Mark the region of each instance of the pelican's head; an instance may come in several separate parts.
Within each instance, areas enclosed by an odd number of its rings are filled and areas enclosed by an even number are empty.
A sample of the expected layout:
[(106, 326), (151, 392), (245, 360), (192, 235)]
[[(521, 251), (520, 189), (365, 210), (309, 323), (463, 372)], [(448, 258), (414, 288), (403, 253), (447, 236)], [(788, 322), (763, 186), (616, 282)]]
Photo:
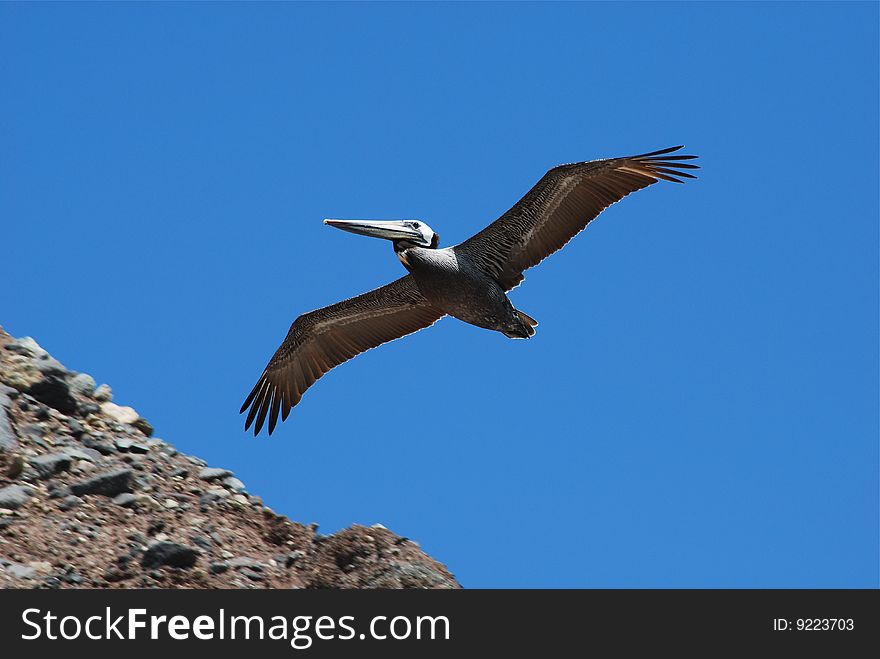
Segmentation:
[(368, 220), (349, 220), (325, 219), (323, 223), (343, 230), (362, 235), (387, 239), (393, 241), (396, 249), (402, 247), (415, 246), (436, 249), (439, 243), (439, 235), (424, 222), (417, 220), (394, 220), (390, 221)]

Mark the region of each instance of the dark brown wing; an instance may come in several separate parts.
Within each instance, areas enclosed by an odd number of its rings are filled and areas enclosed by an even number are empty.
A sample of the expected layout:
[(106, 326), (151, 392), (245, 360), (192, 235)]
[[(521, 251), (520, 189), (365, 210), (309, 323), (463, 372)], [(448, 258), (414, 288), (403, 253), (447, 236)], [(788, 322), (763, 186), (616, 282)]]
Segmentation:
[(268, 431), (271, 436), (277, 422), (279, 411), (283, 421), (310, 386), (331, 369), (365, 351), (429, 326), (445, 314), (427, 303), (412, 277), (408, 275), (389, 284), (359, 296), (304, 314), (294, 321), (285, 339), (274, 355), (241, 408), (242, 413), (250, 407), (245, 426), (246, 431), (255, 420), (254, 435), (259, 433), (268, 414)]
[(636, 156), (562, 165), (551, 169), (519, 202), (492, 224), (455, 248), (475, 260), (508, 291), (523, 280), (522, 273), (562, 247), (606, 208), (631, 193), (661, 180), (683, 182), (677, 177), (696, 178), (683, 170), (699, 168), (695, 165), (680, 162), (697, 157), (688, 155), (666, 155), (683, 148), (679, 146)]

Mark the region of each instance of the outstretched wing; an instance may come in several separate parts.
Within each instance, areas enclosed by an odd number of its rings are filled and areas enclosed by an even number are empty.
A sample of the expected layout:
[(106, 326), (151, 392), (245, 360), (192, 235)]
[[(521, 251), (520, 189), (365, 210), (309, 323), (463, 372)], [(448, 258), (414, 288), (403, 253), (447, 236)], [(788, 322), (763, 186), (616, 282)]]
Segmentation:
[(259, 433), (268, 414), (268, 431), (271, 436), (280, 413), (283, 421), (310, 386), (331, 369), (365, 351), (429, 326), (441, 318), (445, 313), (429, 305), (410, 274), (389, 284), (359, 296), (304, 314), (294, 321), (285, 339), (271, 359), (241, 408), (241, 414), (250, 407), (245, 424), (246, 431), (255, 420), (254, 435)]
[(466, 254), (499, 282), (506, 291), (523, 281), (523, 272), (561, 248), (606, 208), (631, 193), (661, 180), (682, 183), (679, 177), (696, 178), (684, 170), (699, 168), (681, 161), (697, 158), (690, 155), (668, 155), (683, 148), (679, 146), (641, 155), (562, 165), (549, 170), (521, 200), (491, 225), (457, 246), (455, 250)]

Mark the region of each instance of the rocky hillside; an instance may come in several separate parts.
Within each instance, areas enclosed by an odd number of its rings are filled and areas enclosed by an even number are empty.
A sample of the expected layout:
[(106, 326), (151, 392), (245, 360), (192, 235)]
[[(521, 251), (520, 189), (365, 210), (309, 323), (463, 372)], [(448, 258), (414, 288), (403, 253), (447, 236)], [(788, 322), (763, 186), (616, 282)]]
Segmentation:
[(444, 566), (422, 553), (417, 544), (378, 525), (368, 528), (355, 526), (327, 537), (272, 511), (229, 470), (209, 466), (198, 458), (181, 454), (167, 441), (153, 437), (153, 427), (132, 408), (114, 404), (109, 386), (98, 386), (88, 374), (69, 371), (30, 338), (14, 339), (0, 328), (0, 587), (27, 588), (111, 587), (274, 588), (458, 588), (457, 582)]

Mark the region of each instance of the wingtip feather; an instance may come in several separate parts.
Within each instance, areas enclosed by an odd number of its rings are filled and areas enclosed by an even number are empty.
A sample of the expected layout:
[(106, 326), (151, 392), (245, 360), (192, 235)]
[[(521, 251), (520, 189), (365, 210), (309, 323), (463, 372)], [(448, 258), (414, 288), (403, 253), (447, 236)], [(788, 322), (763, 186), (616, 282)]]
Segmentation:
[(684, 144), (647, 153), (640, 154), (632, 158), (645, 158), (654, 156), (658, 156), (674, 152), (684, 148)]

